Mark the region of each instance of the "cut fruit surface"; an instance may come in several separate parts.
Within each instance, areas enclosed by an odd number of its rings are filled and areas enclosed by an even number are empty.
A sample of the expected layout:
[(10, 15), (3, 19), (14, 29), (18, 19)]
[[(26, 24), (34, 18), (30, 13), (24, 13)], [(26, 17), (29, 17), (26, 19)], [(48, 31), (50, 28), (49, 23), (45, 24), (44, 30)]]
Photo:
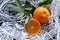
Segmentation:
[(28, 33), (30, 35), (34, 35), (40, 32), (38, 31), (41, 31), (41, 25), (40, 24), (36, 19), (32, 18), (32, 20), (31, 18), (29, 24), (24, 24), (24, 31)]

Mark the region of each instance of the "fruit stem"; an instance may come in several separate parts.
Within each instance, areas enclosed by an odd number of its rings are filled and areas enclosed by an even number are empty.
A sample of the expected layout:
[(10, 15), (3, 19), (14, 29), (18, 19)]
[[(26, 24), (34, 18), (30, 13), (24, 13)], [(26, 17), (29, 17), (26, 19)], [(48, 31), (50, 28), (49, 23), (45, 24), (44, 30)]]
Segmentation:
[(31, 13), (30, 16), (32, 18), (33, 18)]

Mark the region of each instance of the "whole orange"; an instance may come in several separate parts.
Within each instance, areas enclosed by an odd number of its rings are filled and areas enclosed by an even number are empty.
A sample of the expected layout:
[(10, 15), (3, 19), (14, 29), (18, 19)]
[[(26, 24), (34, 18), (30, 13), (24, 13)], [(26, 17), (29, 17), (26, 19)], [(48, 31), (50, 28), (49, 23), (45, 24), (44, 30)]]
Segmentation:
[(24, 23), (24, 31), (30, 35), (35, 35), (40, 32), (38, 31), (41, 31), (41, 26), (39, 22), (40, 21), (35, 20), (37, 19), (31, 18), (29, 23), (27, 24)]
[(49, 10), (45, 7), (41, 6), (41, 7), (36, 8), (33, 14), (33, 17), (38, 20), (41, 24), (44, 24), (48, 22), (48, 18), (50, 15), (50, 14)]

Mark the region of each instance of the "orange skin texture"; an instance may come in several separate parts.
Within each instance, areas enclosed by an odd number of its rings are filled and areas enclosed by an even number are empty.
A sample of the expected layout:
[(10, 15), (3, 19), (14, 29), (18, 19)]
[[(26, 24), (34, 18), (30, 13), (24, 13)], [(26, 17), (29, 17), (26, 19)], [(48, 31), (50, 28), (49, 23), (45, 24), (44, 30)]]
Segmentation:
[(41, 24), (44, 24), (48, 22), (48, 18), (50, 15), (50, 13), (46, 7), (41, 6), (41, 7), (36, 8), (33, 14), (33, 17), (38, 20)]
[(31, 18), (29, 24), (24, 24), (24, 31), (30, 35), (35, 35), (41, 31), (41, 26), (39, 22), (40, 21), (35, 20), (37, 19)]

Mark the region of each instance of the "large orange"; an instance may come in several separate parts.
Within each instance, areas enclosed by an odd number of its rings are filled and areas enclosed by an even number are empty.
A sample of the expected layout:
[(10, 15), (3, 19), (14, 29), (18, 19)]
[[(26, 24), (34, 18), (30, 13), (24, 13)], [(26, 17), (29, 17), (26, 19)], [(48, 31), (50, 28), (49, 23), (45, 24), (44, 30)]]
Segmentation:
[(41, 31), (41, 25), (40, 24), (36, 19), (32, 18), (31, 18), (29, 23), (28, 24), (24, 24), (24, 31), (30, 35), (35, 35), (40, 32), (38, 31)]
[(33, 17), (38, 20), (41, 24), (44, 24), (48, 22), (48, 18), (50, 15), (50, 13), (46, 7), (41, 6), (41, 7), (36, 8), (33, 14)]

